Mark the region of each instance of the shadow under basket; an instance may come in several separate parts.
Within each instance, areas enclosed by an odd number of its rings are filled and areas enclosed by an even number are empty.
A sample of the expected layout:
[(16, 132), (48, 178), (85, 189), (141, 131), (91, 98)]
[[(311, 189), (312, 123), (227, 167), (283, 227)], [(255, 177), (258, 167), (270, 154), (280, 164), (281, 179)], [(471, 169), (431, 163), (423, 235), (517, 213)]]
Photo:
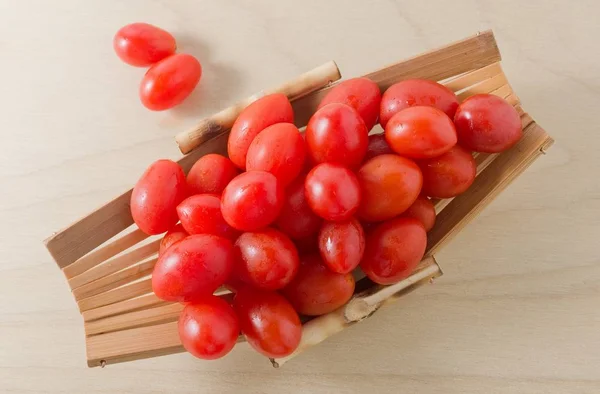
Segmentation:
[[(83, 318), (86, 337), (87, 362), (90, 367), (184, 352), (178, 336), (177, 320), (183, 305), (161, 301), (152, 293), (150, 278), (156, 259), (160, 237), (148, 237), (133, 225), (129, 204), (131, 189), (45, 241), (46, 247), (66, 277)], [(513, 148), (500, 154), (476, 154), (477, 176), (473, 185), (464, 193), (453, 199), (435, 201), (438, 216), (434, 228), (429, 232), (427, 251), (424, 259), (411, 276), (392, 286), (376, 285), (365, 278), (358, 280), (354, 297), (342, 308), (304, 323), (302, 341), (294, 354), (282, 359), (270, 359), (276, 368), (301, 352), (360, 320), (369, 317), (382, 306), (440, 275), (441, 271), (433, 256), (510, 183), (551, 146), (553, 141), (546, 133), (522, 108), (519, 99), (507, 81), (500, 64), (501, 57), (492, 32), (489, 31), (381, 69), (364, 76), (376, 82), (383, 91), (396, 82), (410, 78), (422, 78), (438, 81), (457, 93), (460, 102), (473, 94), (489, 93), (502, 97), (517, 109), (521, 117), (524, 135)], [(334, 62), (335, 75), (308, 93), (300, 94), (283, 89), (293, 103), (297, 127), (304, 127), (324, 96), (336, 83), (329, 83), (341, 77)], [(198, 158), (208, 153), (226, 154), (228, 130), (223, 127), (178, 161), (186, 172)], [(236, 114), (250, 102), (238, 103)]]

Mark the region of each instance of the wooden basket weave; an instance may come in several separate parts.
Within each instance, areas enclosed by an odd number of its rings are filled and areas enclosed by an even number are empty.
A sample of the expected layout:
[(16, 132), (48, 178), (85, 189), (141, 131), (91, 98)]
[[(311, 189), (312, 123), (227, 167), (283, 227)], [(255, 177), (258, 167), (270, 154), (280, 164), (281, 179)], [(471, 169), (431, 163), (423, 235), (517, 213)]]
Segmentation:
[[(46, 247), (66, 277), (83, 318), (86, 336), (87, 363), (90, 367), (175, 353), (183, 351), (177, 332), (177, 320), (183, 305), (163, 302), (152, 293), (150, 278), (156, 259), (160, 238), (145, 235), (133, 225), (129, 204), (131, 189), (45, 241)], [(522, 108), (500, 66), (501, 57), (492, 32), (488, 31), (365, 75), (378, 84), (382, 91), (398, 81), (409, 78), (423, 78), (439, 81), (457, 93), (459, 101), (478, 93), (490, 93), (500, 96), (516, 107), (521, 116), (524, 136), (515, 147), (500, 154), (476, 154), (477, 176), (473, 185), (463, 194), (453, 199), (436, 201), (437, 220), (434, 228), (429, 232), (426, 257), (412, 276), (393, 286), (376, 286), (365, 278), (358, 281), (356, 295), (347, 305), (332, 313), (304, 323), (302, 343), (293, 355), (280, 360), (271, 360), (274, 366), (278, 366), (308, 347), (320, 342), (330, 335), (370, 315), (388, 301), (442, 274), (433, 256), (443, 246), (554, 142), (546, 133)], [(297, 126), (303, 128), (321, 100), (334, 84), (299, 98), (292, 97)], [(201, 155), (213, 152), (225, 154), (227, 137), (225, 133), (205, 142), (179, 161), (186, 172)]]

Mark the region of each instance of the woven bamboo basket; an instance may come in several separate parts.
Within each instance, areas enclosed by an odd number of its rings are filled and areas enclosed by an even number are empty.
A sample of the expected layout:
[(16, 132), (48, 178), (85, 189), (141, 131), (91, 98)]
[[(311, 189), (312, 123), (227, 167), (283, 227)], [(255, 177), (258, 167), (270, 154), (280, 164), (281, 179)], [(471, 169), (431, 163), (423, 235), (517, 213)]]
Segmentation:
[[(152, 292), (150, 278), (156, 259), (160, 237), (149, 237), (136, 228), (131, 217), (129, 204), (131, 189), (76, 222), (45, 240), (46, 247), (66, 278), (82, 316), (86, 338), (87, 364), (91, 367), (183, 352), (177, 330), (177, 320), (183, 305), (161, 301)], [(349, 326), (371, 315), (394, 299), (442, 274), (434, 255), (507, 186), (552, 145), (553, 141), (522, 107), (518, 97), (512, 89), (500, 65), (501, 57), (493, 33), (486, 31), (466, 39), (389, 66), (366, 75), (384, 90), (396, 82), (409, 78), (424, 78), (438, 81), (457, 93), (459, 101), (477, 93), (491, 93), (504, 98), (517, 109), (521, 117), (524, 134), (516, 146), (500, 154), (475, 154), (478, 174), (473, 185), (463, 194), (453, 199), (435, 201), (438, 221), (429, 233), (426, 256), (411, 276), (392, 286), (376, 285), (365, 278), (358, 280), (354, 297), (342, 308), (304, 323), (302, 340), (296, 352), (283, 359), (271, 359), (273, 366), (278, 367), (301, 352)], [(266, 93), (285, 92), (292, 102), (297, 126), (303, 127), (324, 96), (341, 76), (334, 62), (330, 62), (274, 89), (263, 92), (200, 122), (196, 128), (176, 136), (182, 152), (190, 152), (178, 161), (186, 172), (201, 155), (213, 152), (225, 154), (228, 130), (238, 113), (252, 101)], [(229, 297), (224, 289), (221, 296)]]

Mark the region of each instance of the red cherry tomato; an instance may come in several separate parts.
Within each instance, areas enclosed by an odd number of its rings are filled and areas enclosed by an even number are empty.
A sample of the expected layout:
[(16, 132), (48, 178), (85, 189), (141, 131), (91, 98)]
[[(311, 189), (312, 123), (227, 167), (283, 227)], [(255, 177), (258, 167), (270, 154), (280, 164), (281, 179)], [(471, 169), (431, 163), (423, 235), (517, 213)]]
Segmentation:
[(265, 290), (276, 290), (282, 288), (288, 284), (296, 274), (299, 264), (298, 253), (294, 244), (286, 235), (273, 229), (265, 229), (261, 231), (243, 233), (236, 241), (234, 247), (236, 255), (236, 271), (241, 279), (252, 285)]
[(180, 240), (190, 235), (186, 232), (181, 224), (178, 224), (168, 231), (160, 242), (158, 256), (160, 257), (171, 245)]
[(305, 186), (305, 195), (308, 203), (311, 208), (316, 214), (325, 219), (331, 221), (341, 221), (349, 219), (357, 211), (361, 198), (360, 187), (356, 176), (348, 169), (339, 165), (330, 163), (323, 163), (313, 168), (306, 177)]
[(187, 195), (187, 190), (184, 172), (178, 164), (170, 160), (158, 160), (149, 166), (133, 188), (130, 203), (132, 217), (137, 226), (146, 234), (153, 235), (164, 233), (173, 227), (178, 221), (176, 207)]
[(399, 215), (411, 206), (420, 193), (423, 181), (421, 172), (416, 164), (409, 159), (391, 154), (377, 156), (365, 163), (357, 173), (358, 180), (360, 184), (362, 199), (357, 215), (364, 221), (375, 222), (390, 219)]
[(301, 239), (316, 234), (321, 226), (322, 219), (313, 212), (308, 204), (305, 195), (305, 176), (300, 176), (293, 181), (286, 189), (286, 194), (283, 206), (279, 215), (276, 221), (276, 225), (280, 230), (291, 238), (296, 239)]
[(342, 222), (325, 222), (322, 227), (319, 234), (319, 246), (320, 254), (326, 266), (334, 272), (345, 274), (354, 270), (359, 264), (363, 256), (365, 245), (365, 237), (363, 229), (360, 223), (357, 219), (353, 218), (348, 221)]
[(245, 169), (247, 157), (247, 152), (252, 142), (257, 135), (269, 126), (279, 123), (293, 123), (294, 116), (292, 107), (286, 95), (277, 93), (265, 96), (257, 100), (244, 109), (237, 118), (231, 129), (228, 141), (228, 155), (232, 162), (241, 169)]
[(431, 200), (424, 196), (419, 196), (415, 201), (402, 215), (404, 217), (411, 217), (419, 220), (423, 225), (426, 231), (430, 231), (433, 227), (436, 219), (436, 215), (435, 208)]
[(300, 268), (296, 276), (289, 285), (283, 289), (283, 293), (286, 297), (300, 314), (311, 316), (315, 316), (329, 313), (342, 306), (352, 297), (355, 286), (355, 280), (351, 273), (342, 274), (331, 271), (323, 264), (319, 254), (304, 256), (301, 260)]
[(359, 167), (366, 153), (368, 142), (368, 131), (358, 112), (353, 108), (345, 104), (333, 103), (320, 108), (310, 119), (305, 132), (309, 155), (314, 163), (322, 163), (326, 162), (339, 164), (351, 168)]
[(231, 351), (235, 345), (240, 331), (239, 321), (232, 307), (225, 300), (213, 295), (208, 295), (195, 303), (186, 305), (181, 314), (178, 323), (179, 336), (185, 349), (196, 357), (203, 359), (210, 360), (221, 358)]
[(231, 181), (224, 191), (221, 200), (221, 208), (224, 219), (228, 224), (237, 229), (243, 231), (254, 231), (265, 227), (272, 223), (278, 216), (283, 205), (284, 197), (284, 191), (276, 177), (272, 174), (264, 171), (249, 171), (239, 175)]
[(229, 278), (234, 266), (234, 255), (232, 242), (222, 237), (206, 234), (191, 235), (176, 243), (166, 250), (156, 263), (152, 276), (152, 287), (156, 296), (166, 301), (187, 302), (193, 302), (211, 294)]
[(289, 355), (298, 347), (302, 334), (302, 326), (298, 315), (289, 302), (282, 296), (275, 292), (253, 289), (247, 286), (240, 289), (234, 298), (233, 306), (239, 319), (242, 332), (251, 346), (260, 353), (270, 358), (283, 357)]
[(522, 136), (522, 124), (518, 113), (515, 108), (503, 99), (492, 94), (479, 94), (466, 99), (459, 107), (454, 118), (460, 145), (470, 150), (480, 152), (497, 153), (508, 149), (517, 143)]
[(333, 87), (328, 94), (324, 97), (319, 105), (319, 109), (331, 103), (339, 103), (348, 105), (352, 107), (359, 113), (365, 124), (367, 130), (371, 130), (376, 123), (378, 118), (381, 99), (381, 93), (377, 84), (371, 80), (363, 77), (364, 78), (355, 78), (343, 81)]
[(367, 236), (365, 253), (360, 266), (364, 273), (373, 281), (379, 284), (387, 285), (395, 283), (409, 276), (416, 267), (423, 257), (427, 242), (426, 232), (423, 226), (416, 218), (397, 218), (381, 224)]
[(220, 195), (228, 184), (239, 172), (236, 166), (227, 158), (218, 154), (207, 154), (199, 159), (191, 168), (187, 176), (188, 189), (190, 194), (215, 194)]
[(389, 120), (397, 113), (406, 108), (416, 106), (427, 106), (437, 108), (446, 113), (452, 120), (458, 106), (458, 100), (455, 94), (450, 90), (444, 86), (433, 81), (420, 79), (413, 79), (399, 82), (389, 87), (382, 96), (380, 112), (380, 124), (385, 128)]
[(251, 143), (246, 156), (246, 168), (248, 171), (253, 170), (261, 170), (269, 172), (276, 176), (277, 178), (284, 187), (292, 181), (303, 169), (306, 153), (306, 148), (305, 143), (298, 129), (292, 123), (279, 123), (266, 128), (257, 135)]
[(372, 134), (374, 135), (369, 135), (368, 142), (367, 152), (365, 156), (364, 161), (365, 162), (374, 157), (379, 155), (386, 154), (390, 154), (395, 153), (388, 144), (385, 138), (385, 134)]
[(122, 61), (133, 66), (144, 67), (149, 66), (175, 53), (176, 47), (176, 43), (174, 38), (171, 34), (164, 30), (155, 26), (145, 23), (132, 23), (121, 28), (114, 37), (113, 42), (113, 46), (116, 53)]
[(202, 72), (201, 66), (197, 59), (190, 54), (179, 53), (168, 57), (156, 63), (148, 69), (141, 82), (139, 90), (139, 94), (142, 104), (147, 108), (154, 111), (160, 111), (172, 108), (185, 100), (192, 92), (200, 80)]
[(386, 140), (392, 149), (399, 155), (415, 159), (420, 159), (436, 157), (448, 151), (456, 144), (457, 140), (456, 130), (452, 121), (445, 113), (436, 108), (424, 106), (417, 106), (404, 109), (392, 117), (387, 124), (385, 130), (385, 136)]
[(219, 236), (230, 239), (234, 239), (240, 234), (225, 221), (221, 212), (221, 204), (219, 196), (212, 194), (200, 194), (189, 197), (177, 206), (177, 212), (183, 228), (190, 234), (210, 234)]
[(448, 152), (441, 156), (435, 158), (420, 161), (419, 165), (423, 174), (423, 193), (429, 197), (442, 198), (450, 198), (459, 195), (468, 189), (475, 179), (476, 175), (476, 163), (471, 153), (465, 149), (457, 145)]

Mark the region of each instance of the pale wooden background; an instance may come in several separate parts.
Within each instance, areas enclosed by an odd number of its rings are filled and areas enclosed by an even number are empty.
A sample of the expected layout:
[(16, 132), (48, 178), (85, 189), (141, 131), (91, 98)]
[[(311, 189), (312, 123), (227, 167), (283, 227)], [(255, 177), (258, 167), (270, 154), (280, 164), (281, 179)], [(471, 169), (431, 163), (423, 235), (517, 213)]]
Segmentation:
[[(329, 1), (315, 0), (291, 1), (166, 1), (31, 1), (1, 0), (0, 5), (0, 107), (2, 111), (0, 175), (0, 392), (139, 393), (145, 392), (280, 393), (600, 393), (600, 269), (597, 243), (600, 235), (599, 129), (600, 95), (598, 1), (494, 1)], [(421, 289), (368, 321), (352, 328), (278, 370), (248, 348), (239, 348), (222, 361), (200, 362), (185, 354), (89, 370), (85, 366), (82, 322), (63, 278), (42, 245), (43, 238), (131, 186), (148, 163), (160, 157), (178, 157), (172, 136), (201, 117), (258, 90), (334, 58), (345, 76), (354, 76), (488, 28), (494, 29), (504, 57), (503, 67), (528, 112), (555, 137), (558, 143), (438, 256), (446, 275), (434, 285)], [(137, 101), (137, 85), (144, 71), (121, 64), (112, 52), (111, 37), (119, 27), (135, 20), (158, 24), (176, 34), (180, 48), (201, 58), (205, 72), (201, 87), (183, 107), (168, 113), (149, 113)]]

